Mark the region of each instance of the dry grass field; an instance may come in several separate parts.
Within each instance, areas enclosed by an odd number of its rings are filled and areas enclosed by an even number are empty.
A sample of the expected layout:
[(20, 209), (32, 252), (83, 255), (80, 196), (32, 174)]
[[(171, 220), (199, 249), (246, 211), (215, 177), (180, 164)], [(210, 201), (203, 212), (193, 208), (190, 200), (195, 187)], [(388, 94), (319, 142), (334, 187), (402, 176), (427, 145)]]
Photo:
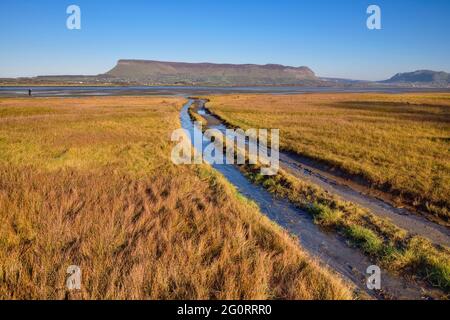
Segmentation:
[(282, 148), (320, 161), (340, 169), (352, 176), (362, 178), (373, 187), (394, 194), (397, 202), (411, 205), (448, 223), (450, 219), (450, 156), (449, 152), (450, 132), (450, 94), (437, 93), (419, 94), (315, 94), (293, 95), (226, 95), (209, 97), (208, 108), (230, 124), (243, 128), (280, 128), (280, 143)]
[[(179, 126), (179, 111), (184, 101), (177, 98), (107, 97), (101, 98), (62, 98), (0, 99), (0, 299), (210, 299), (351, 299), (352, 294), (349, 288), (337, 277), (321, 267), (302, 251), (296, 241), (262, 215), (254, 204), (250, 203), (207, 166), (175, 166), (170, 163), (170, 133)], [(80, 265), (82, 272), (82, 290), (78, 293), (69, 293), (65, 286), (68, 265)]]

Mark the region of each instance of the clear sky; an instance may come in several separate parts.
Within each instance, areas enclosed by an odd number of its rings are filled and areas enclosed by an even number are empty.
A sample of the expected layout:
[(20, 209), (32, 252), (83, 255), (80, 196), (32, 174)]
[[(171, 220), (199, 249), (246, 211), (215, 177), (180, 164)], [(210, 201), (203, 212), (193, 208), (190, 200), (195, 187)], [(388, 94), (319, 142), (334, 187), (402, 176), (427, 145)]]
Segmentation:
[[(274, 63), (296, 66), (307, 65), (320, 76), (375, 80), (385, 79), (398, 72), (428, 69), (450, 72), (450, 0), (297, 0), (181, 0), (177, 1), (131, 0), (0, 0), (0, 77), (32, 76), (46, 74), (101, 74), (113, 67), (118, 59), (148, 59), (168, 61), (242, 63)], [(382, 30), (368, 30), (366, 26), (366, 9), (371, 4), (380, 5), (382, 12)], [(66, 8), (73, 3), (80, 6), (82, 15), (81, 30), (67, 30), (66, 25)]]

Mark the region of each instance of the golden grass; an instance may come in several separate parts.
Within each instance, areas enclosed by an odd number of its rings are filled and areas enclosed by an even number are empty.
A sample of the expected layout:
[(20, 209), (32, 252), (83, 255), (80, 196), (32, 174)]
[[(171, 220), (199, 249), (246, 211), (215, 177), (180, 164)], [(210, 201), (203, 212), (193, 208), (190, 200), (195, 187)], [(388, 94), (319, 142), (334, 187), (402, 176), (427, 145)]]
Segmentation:
[(424, 280), (435, 287), (441, 288), (447, 295), (450, 291), (450, 249), (445, 246), (434, 246), (428, 239), (412, 235), (407, 231), (396, 226), (388, 219), (379, 218), (369, 211), (349, 202), (343, 201), (318, 187), (295, 177), (282, 170), (275, 176), (261, 176), (259, 166), (244, 165), (239, 168), (253, 182), (261, 185), (270, 192), (280, 197), (285, 198), (298, 207), (310, 213), (313, 217), (315, 223), (328, 230), (337, 232), (347, 239), (351, 245), (357, 247), (365, 254), (375, 259), (380, 266), (399, 274)]
[(280, 140), (281, 148), (321, 161), (341, 169), (350, 175), (362, 177), (373, 187), (393, 193), (397, 198), (398, 203), (406, 203), (448, 222), (450, 218), (450, 162), (449, 153), (450, 131), (450, 94), (440, 93), (419, 94), (313, 94), (276, 96), (272, 95), (235, 95), (211, 96), (208, 108), (230, 124), (243, 128), (279, 128), (281, 136)]
[[(175, 166), (169, 161), (171, 131), (179, 126), (179, 110), (184, 101), (176, 98), (113, 97), (99, 98), (0, 99), (0, 299), (63, 299), (68, 298), (103, 299), (352, 299), (350, 289), (334, 274), (320, 266), (302, 251), (295, 240), (259, 213), (256, 206), (239, 196), (235, 190), (207, 166)], [(65, 289), (66, 269), (71, 264), (80, 265), (82, 272), (82, 292), (70, 293)]]
[[(261, 174), (261, 168), (259, 164), (255, 165), (245, 164), (238, 167), (252, 182), (260, 185), (278, 197), (287, 199), (301, 209), (311, 214), (315, 223), (328, 231), (334, 231), (342, 235), (352, 245), (358, 248), (365, 254), (375, 260), (385, 269), (404, 276), (418, 278), (426, 281), (433, 286), (440, 288), (447, 294), (450, 290), (450, 251), (448, 247), (439, 245), (435, 246), (428, 239), (410, 234), (407, 230), (399, 228), (388, 219), (380, 218), (368, 210), (350, 202), (344, 201), (309, 182), (300, 179), (280, 169), (276, 176), (266, 176)], [(188, 110), (192, 120), (207, 121), (195, 112), (198, 106), (194, 105)], [(230, 146), (223, 143), (225, 149)], [(444, 294), (443, 298), (447, 298)]]

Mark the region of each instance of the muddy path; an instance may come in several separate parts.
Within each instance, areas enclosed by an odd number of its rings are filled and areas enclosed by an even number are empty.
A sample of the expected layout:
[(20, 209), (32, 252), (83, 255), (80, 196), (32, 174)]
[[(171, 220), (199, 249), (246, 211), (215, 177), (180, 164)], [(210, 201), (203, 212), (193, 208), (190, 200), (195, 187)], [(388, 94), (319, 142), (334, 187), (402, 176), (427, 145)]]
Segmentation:
[[(298, 238), (303, 249), (310, 255), (316, 258), (323, 264), (335, 271), (352, 284), (362, 296), (368, 296), (375, 299), (412, 299), (417, 300), (422, 299), (437, 298), (441, 297), (441, 291), (430, 288), (423, 283), (410, 281), (382, 269), (382, 291), (368, 290), (366, 284), (366, 269), (375, 263), (355, 248), (350, 247), (342, 237), (334, 233), (326, 232), (315, 225), (310, 214), (296, 207), (286, 200), (277, 198), (261, 187), (253, 184), (246, 178), (236, 166), (230, 165), (212, 165), (219, 172), (245, 196), (256, 203), (262, 212), (273, 221)], [(195, 101), (191, 100), (183, 108), (180, 115), (180, 119), (182, 126), (189, 134), (191, 138), (196, 134), (201, 134), (199, 128), (195, 127), (189, 115), (188, 110)], [(204, 110), (200, 105), (199, 112), (210, 123), (209, 127), (221, 130), (225, 128), (218, 120)], [(203, 141), (202, 149), (210, 142)]]
[[(280, 152), (280, 167), (294, 176), (319, 186), (323, 189), (331, 194), (336, 195), (343, 200), (351, 202), (367, 209), (374, 214), (382, 218), (386, 218), (399, 227), (406, 230), (413, 235), (418, 235), (427, 238), (435, 244), (450, 247), (450, 229), (445, 226), (435, 223), (405, 208), (396, 207), (384, 197), (374, 194), (374, 191), (366, 187), (351, 180), (343, 178), (338, 174), (333, 174), (323, 165), (307, 158), (288, 152)], [(197, 109), (200, 114), (217, 128), (223, 131), (227, 128), (220, 120), (206, 108), (205, 101), (200, 100)]]

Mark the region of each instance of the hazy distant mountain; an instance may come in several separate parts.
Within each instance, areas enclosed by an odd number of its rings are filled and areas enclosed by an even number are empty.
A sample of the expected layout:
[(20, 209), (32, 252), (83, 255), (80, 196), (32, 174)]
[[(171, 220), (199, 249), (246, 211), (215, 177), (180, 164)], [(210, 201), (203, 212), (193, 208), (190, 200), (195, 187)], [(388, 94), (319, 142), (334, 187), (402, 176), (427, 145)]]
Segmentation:
[(448, 85), (450, 82), (450, 74), (445, 72), (439, 72), (428, 70), (419, 70), (414, 72), (404, 73), (399, 73), (387, 80), (383, 81), (383, 83), (411, 83), (435, 85)]
[(346, 84), (365, 83), (370, 83), (370, 81), (362, 80), (357, 80), (341, 78), (325, 77), (320, 77), (319, 79), (330, 83), (342, 84)]
[(111, 80), (145, 83), (146, 84), (199, 84), (222, 85), (279, 85), (314, 84), (320, 82), (312, 70), (307, 67), (294, 67), (272, 64), (263, 65), (247, 64), (224, 64), (202, 63), (162, 62), (158, 61), (140, 60), (119, 60), (116, 66), (111, 70), (101, 76)]

